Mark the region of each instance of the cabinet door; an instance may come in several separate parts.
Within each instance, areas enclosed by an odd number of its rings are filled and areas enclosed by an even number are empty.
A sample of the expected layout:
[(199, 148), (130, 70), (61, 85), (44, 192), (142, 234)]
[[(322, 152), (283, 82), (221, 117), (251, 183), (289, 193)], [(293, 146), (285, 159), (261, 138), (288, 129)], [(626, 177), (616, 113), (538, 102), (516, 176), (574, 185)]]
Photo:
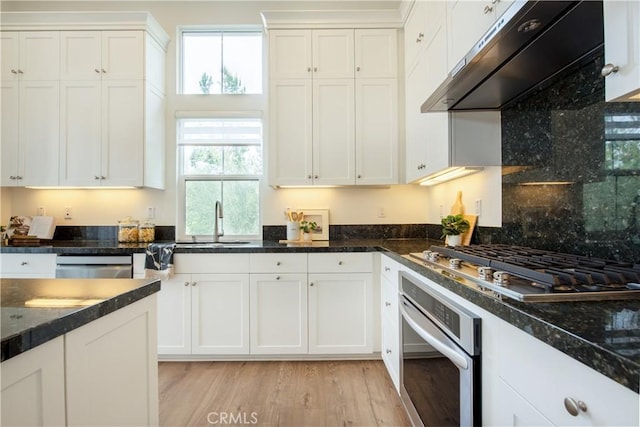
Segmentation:
[(158, 294), (158, 354), (162, 355), (179, 354), (191, 354), (191, 290), (192, 286), (191, 275), (187, 274), (174, 274), (171, 278), (162, 281), (161, 291)]
[(355, 100), (356, 124), (355, 123), (356, 137), (355, 145), (356, 151), (356, 184), (371, 185), (398, 184), (397, 154), (398, 150), (397, 107), (397, 81), (394, 77), (390, 79), (356, 79)]
[(193, 274), (192, 279), (192, 349), (192, 354), (249, 354), (249, 274)]
[(398, 301), (397, 294), (398, 290), (397, 281), (395, 283), (384, 277), (381, 277), (381, 297), (382, 313), (381, 317), (382, 329), (382, 345), (381, 349), (382, 357), (391, 378), (397, 391), (399, 391), (399, 385), (400, 379), (399, 375), (400, 369), (400, 363), (399, 352), (400, 348), (399, 329), (399, 320)]
[(4, 362), (0, 365), (1, 391), (1, 415), (0, 424), (7, 426), (66, 425), (65, 404), (64, 347), (64, 337), (58, 337), (39, 346)]
[(102, 72), (102, 61), (101, 32), (97, 31), (65, 31), (60, 34), (61, 40), (61, 80), (101, 80)]
[(100, 185), (100, 154), (102, 133), (101, 132), (101, 81), (61, 81), (60, 136), (60, 186), (91, 186)]
[(271, 30), (269, 33), (269, 79), (310, 79), (312, 75), (312, 60), (311, 53), (312, 47), (311, 30)]
[(251, 274), (251, 287), (250, 291), (251, 309), (251, 354), (307, 354), (308, 337), (307, 326), (307, 291), (306, 274)]
[(500, 378), (495, 380), (496, 386), (496, 394), (495, 398), (499, 399), (499, 410), (493, 411), (483, 414), (483, 425), (508, 426), (553, 426), (554, 424), (546, 418), (534, 407), (512, 388)]
[(20, 77), (22, 80), (35, 81), (57, 81), (60, 77), (60, 33), (57, 31), (30, 31), (20, 33)]
[(342, 79), (354, 77), (354, 29), (338, 29), (336, 30), (313, 30), (312, 35), (313, 79)]
[(424, 40), (426, 32), (426, 13), (425, 8), (429, 2), (415, 1), (406, 22), (404, 29), (404, 42), (405, 72), (407, 75), (411, 73), (419, 57), (424, 45)]
[(1, 121), (1, 143), (0, 147), (1, 151), (1, 172), (0, 185), (5, 186), (17, 186), (21, 185), (20, 177), (24, 174), (23, 165), (23, 159), (24, 153), (19, 150), (19, 131), (20, 127), (19, 116), (20, 101), (19, 94), (19, 81), (2, 80), (0, 83)]
[(371, 353), (373, 348), (373, 316), (372, 275), (365, 273), (352, 273), (318, 274), (310, 273), (308, 278), (309, 282), (309, 354), (341, 354), (358, 353), (362, 354)]
[(142, 81), (126, 81), (104, 80), (102, 84), (102, 97), (101, 180), (101, 185), (116, 186), (143, 186), (143, 152), (144, 124), (143, 113), (144, 109)]
[(637, 101), (640, 90), (640, 4), (636, 1), (607, 1), (603, 2), (605, 41), (605, 63), (620, 67), (618, 71), (607, 76), (605, 82), (606, 101), (616, 101), (634, 94)]
[(269, 122), (270, 134), (269, 145), (270, 149), (269, 162), (269, 181), (271, 185), (312, 185), (312, 85), (311, 80), (304, 80), (276, 80), (271, 82), (269, 98), (270, 106), (270, 117)]
[(65, 360), (67, 416), (67, 426), (107, 425), (112, 426), (145, 426), (158, 425), (158, 372), (155, 334), (157, 313), (156, 295), (154, 294), (108, 314), (65, 334)]
[(354, 79), (314, 79), (313, 84), (313, 183), (323, 185), (355, 185), (355, 159), (354, 96)]
[(449, 52), (448, 58), (449, 70), (453, 69), (458, 63), (469, 51), (480, 38), (489, 28), (496, 18), (493, 9), (489, 10), (492, 6), (489, 1), (456, 0), (458, 1), (448, 1), (447, 6), (448, 30)]
[(59, 98), (59, 82), (53, 81), (24, 81), (20, 82), (20, 157), (24, 156), (24, 171), (22, 185), (27, 186), (57, 186), (59, 171), (59, 114), (60, 107)]
[(357, 29), (355, 32), (355, 62), (356, 78), (393, 78), (397, 77), (397, 67), (398, 63), (397, 46), (397, 31), (394, 29)]
[(4, 253), (0, 255), (0, 277), (5, 278), (55, 278), (56, 262), (56, 254), (38, 254), (18, 253), (12, 254)]
[(440, 171), (450, 166), (451, 153), (450, 132), (450, 118), (449, 113), (443, 112), (425, 114), (424, 127), (427, 132), (426, 143), (427, 154), (426, 155), (426, 164), (422, 172), (424, 176)]
[(20, 59), (19, 54), (20, 42), (19, 33), (15, 32), (0, 32), (0, 80), (6, 81), (7, 80), (19, 80), (19, 73), (18, 73), (20, 65), (19, 61)]
[(421, 59), (407, 78), (406, 88), (405, 109), (405, 142), (406, 146), (405, 175), (405, 179), (407, 183), (415, 182), (424, 175), (424, 168), (426, 167), (428, 126), (428, 117), (432, 114), (440, 114), (438, 113), (421, 114), (420, 107), (424, 99), (424, 93), (426, 93), (426, 71), (427, 63), (426, 59)]
[(135, 80), (143, 78), (144, 68), (144, 36), (142, 31), (102, 31), (102, 78), (108, 80)]

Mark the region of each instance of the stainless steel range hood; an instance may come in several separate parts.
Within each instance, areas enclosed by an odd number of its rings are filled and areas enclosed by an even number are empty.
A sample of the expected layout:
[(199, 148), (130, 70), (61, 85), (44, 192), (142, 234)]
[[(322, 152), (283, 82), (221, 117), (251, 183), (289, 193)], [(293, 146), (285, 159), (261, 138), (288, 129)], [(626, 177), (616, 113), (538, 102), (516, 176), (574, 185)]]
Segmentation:
[(539, 85), (588, 55), (604, 44), (602, 1), (534, 1), (516, 0), (474, 47), (453, 69), (448, 77), (424, 103), (421, 108), (421, 112), (456, 110), (496, 110), (525, 94)]

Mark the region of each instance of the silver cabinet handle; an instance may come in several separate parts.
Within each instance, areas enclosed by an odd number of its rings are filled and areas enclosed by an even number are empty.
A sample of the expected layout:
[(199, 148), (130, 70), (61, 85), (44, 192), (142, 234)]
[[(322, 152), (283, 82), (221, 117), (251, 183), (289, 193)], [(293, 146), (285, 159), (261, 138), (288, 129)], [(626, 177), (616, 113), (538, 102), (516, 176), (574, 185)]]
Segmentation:
[(100, 177), (98, 176), (94, 176), (94, 180), (100, 180)]
[(358, 67), (360, 66), (356, 67), (356, 71), (360, 71), (360, 67)]
[(21, 266), (25, 266), (29, 264), (28, 263), (27, 261), (22, 261), (21, 264)]
[(314, 286), (314, 283), (312, 282), (311, 281), (310, 286)]
[(569, 396), (564, 399), (564, 405), (567, 411), (573, 416), (579, 416), (580, 411), (585, 412), (587, 411), (587, 405), (582, 401), (577, 401)]
[(11, 69), (11, 73), (14, 74), (18, 74), (18, 71), (14, 69)]
[(421, 32), (420, 32), (417, 37), (416, 39), (416, 43), (420, 43), (423, 39), (424, 38), (424, 34)]
[(276, 276), (276, 280), (280, 280), (282, 278), (280, 276)]
[(311, 67), (308, 67), (307, 70), (309, 72), (311, 72)]
[(317, 72), (318, 70), (318, 68), (316, 67), (314, 67), (314, 72)]
[(96, 68), (93, 70), (97, 73), (101, 73), (102, 72), (98, 69)]
[(192, 287), (197, 285), (197, 282), (191, 282), (191, 285)]
[(314, 175), (314, 179), (318, 179), (320, 177), (318, 175)]
[(388, 354), (392, 353), (392, 350), (390, 349), (386, 349), (386, 353)]
[(308, 179), (312, 179), (312, 175), (308, 175), (307, 179), (308, 177)]
[(619, 67), (610, 63), (609, 63), (605, 65), (604, 65), (601, 71), (601, 75), (604, 77), (611, 75), (612, 73), (616, 73), (619, 71)]
[(18, 74), (23, 74), (23, 71), (19, 69), (18, 70)]
[(343, 262), (342, 261), (338, 261), (338, 265), (341, 265), (339, 266), (343, 265)]
[(390, 271), (390, 267), (385, 266), (384, 269), (385, 271), (389, 272)]
[(362, 175), (358, 174), (357, 177), (359, 179), (363, 178), (362, 177)]
[(488, 14), (492, 12), (493, 11), (493, 7), (486, 5), (488, 6), (485, 6), (484, 10), (484, 14)]
[(391, 303), (387, 301), (386, 303), (385, 301), (385, 306), (388, 307), (392, 306), (391, 305)]
[(108, 72), (104, 69), (101, 69), (102, 74), (103, 73), (107, 73)]
[(189, 282), (187, 281), (183, 283), (185, 284), (184, 285), (185, 287), (189, 286)]
[(105, 176), (101, 176), (100, 178), (101, 180), (105, 180), (107, 178)]
[(277, 266), (280, 266), (281, 264), (280, 260), (279, 262), (278, 260), (276, 263)]

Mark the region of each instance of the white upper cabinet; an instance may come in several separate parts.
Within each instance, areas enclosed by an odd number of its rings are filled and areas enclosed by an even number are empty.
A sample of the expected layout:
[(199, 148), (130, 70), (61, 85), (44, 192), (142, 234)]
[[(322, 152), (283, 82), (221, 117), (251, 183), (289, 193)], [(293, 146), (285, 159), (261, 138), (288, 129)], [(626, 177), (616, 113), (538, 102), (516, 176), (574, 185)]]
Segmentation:
[(514, 0), (484, 0), (480, 1), (462, 0), (447, 0), (447, 8), (449, 51), (449, 70), (453, 69), (481, 37), (490, 27), (508, 8)]
[(269, 35), (270, 81), (269, 103), (270, 107), (270, 139), (269, 184), (274, 185), (324, 185), (397, 184), (397, 30), (381, 29), (310, 29), (305, 30), (271, 30)]
[(269, 79), (302, 79), (311, 78), (312, 74), (312, 44), (311, 31), (307, 30), (288, 30), (284, 31), (269, 31)]
[(353, 78), (354, 74), (354, 32), (352, 29), (342, 30), (326, 30), (311, 30), (312, 36), (312, 54), (313, 78), (331, 79)]
[(60, 44), (59, 31), (34, 31), (32, 32), (2, 32), (1, 39), (1, 80), (59, 81), (60, 71)]
[(398, 57), (397, 50), (397, 31), (394, 29), (355, 29), (355, 74), (356, 78), (397, 78)]
[(61, 53), (62, 61), (61, 80), (100, 80), (104, 79), (113, 80), (142, 79), (144, 70), (144, 40), (142, 31), (66, 31), (61, 33)]
[(606, 101), (622, 101), (629, 100), (640, 101), (640, 4), (636, 1), (615, 1), (605, 0), (603, 4), (605, 40), (605, 65), (603, 72), (605, 76), (605, 87)]
[[(109, 14), (109, 22), (103, 22), (105, 15), (92, 13), (54, 14), (44, 12), (10, 13), (3, 14), (0, 73), (2, 80), (2, 186), (115, 186), (164, 188), (165, 114), (165, 54), (168, 36), (155, 20), (146, 12), (114, 12)], [(14, 31), (33, 28), (35, 24), (44, 31)]]

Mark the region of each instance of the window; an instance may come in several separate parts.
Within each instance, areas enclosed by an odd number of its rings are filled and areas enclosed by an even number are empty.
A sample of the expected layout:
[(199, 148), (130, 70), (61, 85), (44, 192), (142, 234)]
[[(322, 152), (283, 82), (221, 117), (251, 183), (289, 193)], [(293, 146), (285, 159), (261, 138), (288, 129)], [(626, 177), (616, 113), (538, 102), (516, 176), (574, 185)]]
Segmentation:
[(180, 210), (178, 214), (178, 234), (180, 239), (189, 239), (193, 236), (201, 239), (213, 236), (214, 220), (214, 208), (216, 200), (222, 201), (224, 217), (220, 222), (227, 237), (261, 238), (259, 201), (260, 197), (259, 191), (262, 172), (262, 120), (258, 118), (180, 118), (178, 122), (178, 164)]
[(631, 113), (608, 113), (604, 115), (605, 133), (605, 161), (606, 169), (614, 171), (618, 174), (624, 174), (624, 172), (631, 172), (636, 173), (640, 168), (640, 115)]
[(262, 33), (258, 31), (196, 31), (182, 30), (181, 93), (186, 94), (262, 94)]

